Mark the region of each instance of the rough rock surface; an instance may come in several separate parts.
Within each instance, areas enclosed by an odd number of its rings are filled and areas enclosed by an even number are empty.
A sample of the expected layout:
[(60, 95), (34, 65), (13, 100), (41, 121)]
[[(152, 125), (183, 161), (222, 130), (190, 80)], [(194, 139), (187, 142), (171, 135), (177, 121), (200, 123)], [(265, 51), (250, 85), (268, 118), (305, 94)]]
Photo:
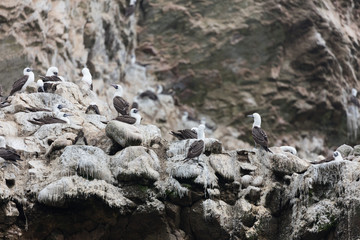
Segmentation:
[[(68, 81), (59, 85), (54, 94), (36, 93), (35, 83), (22, 93), (9, 98), (11, 106), (0, 109), (0, 135), (5, 135), (8, 146), (15, 149), (23, 160), (18, 166), (6, 163), (0, 171), (0, 237), (7, 239), (267, 239), (355, 239), (360, 236), (359, 191), (360, 168), (359, 147), (342, 147), (345, 160), (315, 165), (308, 164), (320, 154), (327, 154), (326, 146), (335, 149), (348, 138), (355, 142), (357, 126), (346, 126), (354, 115), (349, 109), (348, 95), (352, 87), (359, 87), (358, 79), (359, 3), (355, 1), (324, 0), (256, 1), (214, 1), (140, 1), (135, 15), (126, 19), (124, 15), (128, 0), (84, 1), (0, 0), (0, 77), (6, 96), (13, 81), (22, 75), (22, 69), (27, 66), (35, 67), (36, 79), (51, 65), (59, 66), (59, 74)], [(182, 162), (193, 140), (171, 141), (169, 130), (198, 126), (198, 121), (180, 122), (184, 109), (199, 118), (205, 116), (211, 126), (216, 119), (217, 128), (206, 129), (206, 152), (197, 159)], [(120, 83), (124, 89), (124, 99), (137, 101), (143, 118), (141, 126), (131, 126), (110, 122), (107, 126), (101, 122), (112, 120), (117, 114), (112, 104), (114, 91), (110, 83)], [(258, 111), (263, 117), (262, 125), (268, 134), (273, 155), (251, 150), (251, 122), (245, 120), (245, 115)], [(60, 102), (64, 107), (63, 112), (72, 113), (69, 124), (34, 126), (26, 120), (50, 114), (46, 112), (28, 112), (29, 107), (51, 109)], [(151, 89), (160, 82), (166, 89), (156, 100), (134, 97), (145, 90)], [(86, 64), (93, 76), (94, 91), (90, 91), (80, 84), (80, 70)], [(93, 101), (98, 105), (103, 116), (87, 115), (84, 111)], [(284, 153), (274, 147), (283, 145), (296, 146), (299, 157)], [(171, 87), (188, 106), (180, 106), (177, 98), (171, 96)], [(129, 136), (136, 136), (136, 144), (126, 141)], [(138, 60), (132, 62), (134, 52)]]

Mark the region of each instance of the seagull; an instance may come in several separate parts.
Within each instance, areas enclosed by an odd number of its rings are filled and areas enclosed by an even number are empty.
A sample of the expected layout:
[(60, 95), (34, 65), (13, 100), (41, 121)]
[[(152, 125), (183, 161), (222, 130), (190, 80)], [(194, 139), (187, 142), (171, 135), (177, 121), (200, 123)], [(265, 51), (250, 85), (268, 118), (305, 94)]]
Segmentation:
[(141, 116), (138, 112), (138, 109), (134, 108), (130, 110), (130, 115), (123, 115), (119, 116), (114, 120), (120, 121), (125, 123), (139, 125), (141, 121)]
[(136, 5), (135, 7), (136, 1), (137, 0), (130, 0), (130, 4), (129, 5), (126, 9), (125, 13), (125, 17), (127, 18), (132, 15), (135, 11)]
[(35, 118), (32, 120), (27, 120), (31, 123), (37, 125), (42, 125), (59, 123), (63, 123), (70, 124), (70, 118), (69, 120), (68, 116), (73, 116), (70, 114), (63, 113), (59, 111), (59, 113), (55, 115), (57, 116), (55, 117), (51, 116), (47, 116), (40, 118)]
[(97, 103), (92, 102), (88, 107), (85, 112), (87, 114), (94, 114), (101, 115), (98, 107), (96, 104)]
[(123, 90), (121, 86), (120, 85), (112, 84), (112, 85), (116, 90), (114, 94), (113, 103), (114, 107), (119, 114), (124, 115), (128, 115), (129, 103), (123, 98), (122, 97)]
[(196, 141), (195, 141), (191, 144), (186, 157), (184, 160), (185, 161), (192, 159), (197, 157), (199, 162), (200, 155), (205, 151), (205, 145), (204, 141), (205, 139), (205, 135), (204, 131), (205, 129), (205, 125), (201, 124), (198, 128), (197, 139), (200, 139)]
[(357, 98), (357, 91), (354, 87), (352, 90), (352, 94), (350, 98), (350, 102), (359, 108), (360, 106), (359, 100)]
[(47, 70), (46, 76), (40, 76), (41, 80), (43, 80), (43, 82), (61, 82), (64, 80), (59, 77), (61, 76), (58, 76), (58, 68), (53, 66), (51, 67)]
[(12, 89), (10, 93), (10, 96), (19, 91), (22, 92), (24, 92), (26, 88), (30, 83), (34, 82), (34, 74), (32, 71), (32, 69), (27, 67), (23, 71), (24, 76), (13, 83)]
[(83, 73), (82, 81), (89, 85), (91, 91), (92, 90), (93, 90), (92, 76), (88, 68), (87, 69), (86, 67), (82, 69), (82, 75)]
[(4, 137), (2, 136), (0, 136), (0, 157), (8, 161), (10, 161), (14, 164), (17, 165), (16, 161), (22, 161), (20, 157), (16, 152), (14, 149), (8, 148), (6, 146), (6, 141)]
[(259, 114), (257, 113), (253, 113), (255, 114), (249, 115), (247, 116), (250, 117), (254, 118), (254, 124), (253, 122), (252, 132), (253, 138), (255, 142), (255, 148), (257, 143), (258, 144), (261, 145), (264, 149), (265, 151), (270, 152), (272, 153), (270, 149), (268, 147), (268, 141), (267, 136), (264, 130), (261, 129), (261, 118)]

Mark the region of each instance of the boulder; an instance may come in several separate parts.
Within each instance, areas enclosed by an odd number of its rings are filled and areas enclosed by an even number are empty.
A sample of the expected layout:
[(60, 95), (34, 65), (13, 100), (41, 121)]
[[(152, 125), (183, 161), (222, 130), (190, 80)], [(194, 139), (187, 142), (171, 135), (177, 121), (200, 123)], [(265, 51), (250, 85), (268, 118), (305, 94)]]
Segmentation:
[(141, 146), (132, 146), (126, 148), (115, 155), (111, 159), (111, 170), (113, 174), (118, 181), (134, 182), (142, 184), (151, 184), (159, 179), (160, 175), (158, 171), (160, 168), (160, 163), (158, 158), (154, 151), (153, 151)]
[(236, 174), (236, 172), (239, 172), (239, 168), (236, 163), (238, 162), (235, 159), (231, 157), (227, 154), (213, 154), (209, 156), (209, 161), (211, 166), (215, 171), (218, 174), (224, 179), (228, 181), (234, 181)]
[(341, 154), (343, 158), (345, 158), (349, 156), (349, 155), (353, 153), (354, 149), (351, 146), (344, 144), (342, 145), (336, 149), (337, 152), (338, 150)]
[(137, 125), (136, 127), (140, 130), (141, 136), (142, 134), (143, 140), (142, 145), (147, 146), (152, 146), (153, 144), (160, 143), (161, 139), (162, 138), (160, 129), (157, 126), (153, 125)]
[(143, 137), (140, 131), (137, 127), (119, 121), (113, 120), (108, 123), (105, 130), (107, 136), (116, 142), (122, 147), (135, 146), (141, 145), (143, 141)]
[(298, 173), (302, 173), (306, 171), (309, 167), (310, 163), (290, 153), (286, 152), (283, 154), (278, 154), (274, 153), (269, 156), (269, 167), (275, 172), (282, 175), (290, 175), (295, 172)]

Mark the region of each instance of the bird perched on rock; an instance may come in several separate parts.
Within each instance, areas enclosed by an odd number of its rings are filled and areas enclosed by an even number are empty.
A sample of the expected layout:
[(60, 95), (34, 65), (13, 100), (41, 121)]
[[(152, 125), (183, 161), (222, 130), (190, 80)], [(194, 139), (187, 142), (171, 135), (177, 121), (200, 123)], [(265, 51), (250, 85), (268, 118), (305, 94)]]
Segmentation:
[(85, 113), (88, 114), (94, 114), (101, 115), (98, 107), (96, 104), (97, 103), (90, 103), (90, 104), (86, 110)]
[(134, 108), (130, 110), (130, 115), (123, 115), (119, 116), (116, 118), (114, 119), (125, 123), (131, 124), (134, 124), (139, 125), (141, 121), (141, 116), (138, 111), (138, 110)]
[(337, 161), (343, 161), (343, 158), (340, 152), (338, 151), (336, 151), (333, 153), (334, 154), (320, 161), (314, 162), (311, 164), (318, 164), (334, 161), (334, 160)]
[(177, 138), (179, 140), (192, 139), (196, 139), (197, 137), (197, 132), (193, 129), (184, 129), (182, 130), (178, 130), (177, 132), (173, 131), (170, 132), (170, 134)]
[(16, 152), (14, 149), (6, 148), (6, 141), (4, 137), (2, 136), (0, 136), (0, 157), (8, 161), (9, 161), (14, 164), (17, 165), (16, 161), (22, 161), (20, 157)]
[(359, 109), (360, 105), (359, 100), (357, 98), (357, 90), (354, 88), (353, 87), (352, 92), (350, 99), (350, 103), (351, 103), (358, 107)]
[(64, 107), (60, 104), (56, 105), (54, 105), (52, 110), (50, 109), (43, 108), (31, 107), (26, 107), (25, 109), (29, 112), (49, 112), (53, 111), (56, 114), (60, 112), (60, 110)]
[(43, 80), (44, 84), (46, 82), (61, 82), (63, 81), (59, 75), (58, 77), (58, 68), (53, 66), (51, 67), (47, 70), (46, 76), (40, 76), (41, 80)]
[(49, 82), (44, 83), (43, 80), (39, 79), (37, 82), (38, 90), (38, 92), (50, 92), (52, 93), (56, 91), (56, 88), (58, 84), (59, 83)]
[(81, 80), (87, 84), (88, 85), (89, 85), (90, 90), (93, 90), (92, 76), (88, 68), (86, 68), (86, 67), (82, 69), (82, 72), (83, 76)]
[(295, 148), (291, 146), (280, 146), (280, 149), (285, 152), (289, 152), (294, 155), (297, 155), (297, 151), (296, 148)]
[(155, 94), (155, 90), (154, 92), (153, 89), (149, 90), (147, 90), (143, 92), (138, 96), (143, 99), (144, 98), (148, 98), (154, 101), (158, 100), (158, 94), (160, 94), (163, 90), (163, 88), (160, 84), (156, 87), (158, 88)]
[(19, 91), (22, 92), (24, 92), (26, 88), (30, 83), (34, 82), (34, 74), (32, 71), (32, 69), (27, 67), (23, 71), (24, 76), (13, 83), (12, 89), (10, 93), (10, 96)]
[(262, 129), (261, 128), (261, 118), (259, 114), (257, 113), (253, 113), (252, 115), (248, 115), (248, 117), (250, 117), (254, 118), (254, 121), (252, 129), (252, 135), (255, 142), (255, 148), (257, 143), (258, 144), (263, 147), (265, 151), (269, 152), (273, 153), (272, 152), (268, 147), (268, 139), (266, 134), (264, 130)]
[(184, 160), (185, 161), (195, 158), (198, 158), (199, 161), (200, 156), (205, 150), (205, 141), (204, 143), (205, 138), (205, 134), (204, 129), (205, 131), (205, 125), (201, 124), (198, 128), (197, 137), (198, 140), (194, 142), (191, 144), (186, 157)]
[(59, 111), (55, 116), (45, 116), (41, 118), (35, 118), (32, 120), (27, 120), (31, 123), (37, 125), (42, 125), (59, 123), (70, 124), (70, 118), (69, 120), (68, 116), (73, 116), (70, 114), (63, 113)]
[(116, 90), (114, 94), (113, 101), (114, 108), (115, 108), (118, 113), (119, 114), (124, 115), (128, 115), (129, 104), (123, 97), (122, 99), (123, 90), (121, 86), (120, 85), (112, 84), (112, 85)]

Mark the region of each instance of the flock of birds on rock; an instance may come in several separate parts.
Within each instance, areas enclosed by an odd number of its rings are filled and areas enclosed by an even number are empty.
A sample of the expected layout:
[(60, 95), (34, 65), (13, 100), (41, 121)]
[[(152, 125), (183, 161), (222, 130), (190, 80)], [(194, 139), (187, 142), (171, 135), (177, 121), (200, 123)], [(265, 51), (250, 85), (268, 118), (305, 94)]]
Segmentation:
[[(169, 132), (179, 140), (198, 139), (190, 145), (185, 161), (196, 158), (199, 160), (200, 156), (205, 150), (205, 132), (206, 124), (203, 119), (200, 125), (191, 129), (186, 129)], [(113, 100), (113, 105), (118, 114), (114, 120), (137, 125), (141, 123), (141, 116), (138, 111), (136, 102), (133, 103), (130, 110), (130, 104), (122, 97), (123, 93), (123, 88), (117, 84), (111, 84), (115, 89)], [(47, 71), (45, 76), (41, 76), (37, 82), (38, 92), (54, 93), (58, 85), (66, 80), (58, 74), (58, 69), (55, 67), (50, 67)], [(273, 153), (268, 147), (268, 140), (266, 132), (261, 127), (261, 117), (258, 113), (254, 113), (248, 116), (254, 118), (252, 129), (252, 134), (255, 144), (255, 149), (259, 144), (266, 152)], [(39, 118), (34, 118), (28, 121), (33, 124), (37, 125), (41, 125), (59, 123), (70, 123), (69, 114), (60, 112), (63, 107), (60, 103), (52, 108), (53, 116), (46, 116)], [(14, 82), (9, 97), (19, 92), (24, 92), (29, 84), (33, 83), (35, 78), (33, 71), (29, 68), (25, 68), (23, 71), (24, 76)], [(0, 136), (0, 157), (15, 164), (20, 157), (15, 150), (6, 145), (5, 138)], [(82, 71), (83, 76), (81, 80), (88, 86), (89, 90), (93, 90), (92, 76), (88, 68), (84, 67)], [(148, 90), (138, 95), (142, 98), (146, 97), (154, 101), (158, 99), (157, 95), (152, 91)], [(84, 113), (100, 114), (99, 108), (95, 103), (91, 103)], [(340, 152), (336, 151), (331, 158), (328, 158), (317, 163), (342, 159)], [(296, 155), (297, 153), (295, 147), (283, 146), (281, 149)], [(7, 97), (2, 99), (0, 107), (5, 107), (11, 104)], [(46, 109), (27, 109), (30, 111), (46, 111), (50, 112), (52, 110)], [(185, 112), (181, 120), (185, 121), (189, 119), (189, 115)], [(159, 88), (161, 93), (162, 87)], [(103, 121), (106, 125), (108, 122)]]

